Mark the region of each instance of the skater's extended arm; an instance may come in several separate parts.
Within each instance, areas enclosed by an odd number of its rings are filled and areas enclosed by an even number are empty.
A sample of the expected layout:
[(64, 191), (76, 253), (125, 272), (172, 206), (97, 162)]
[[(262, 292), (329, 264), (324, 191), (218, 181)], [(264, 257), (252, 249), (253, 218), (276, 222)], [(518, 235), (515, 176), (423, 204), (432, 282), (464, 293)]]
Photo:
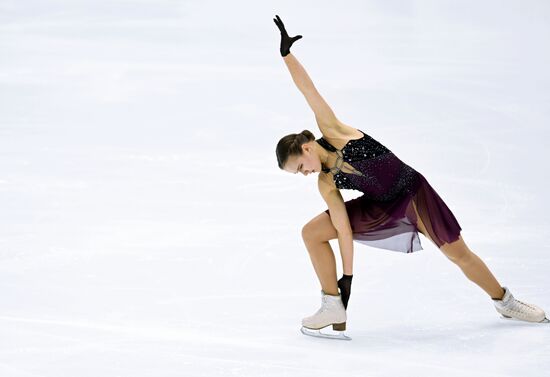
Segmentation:
[(309, 76), (302, 65), (290, 52), (290, 47), (298, 40), (302, 38), (301, 34), (290, 38), (287, 32), (285, 26), (280, 18), (277, 14), (274, 21), (280, 31), (281, 37), (280, 48), (280, 52), (291, 74), (293, 80), (298, 88), (302, 93), (315, 115), (318, 124), (321, 130), (325, 135), (329, 129), (340, 126), (339, 122), (332, 110), (318, 92)]
[(332, 222), (337, 232), (339, 247), (342, 260), (343, 273), (347, 275), (353, 275), (353, 243), (352, 230), (344, 201), (339, 190), (331, 185), (327, 179), (320, 178), (318, 182), (318, 186), (322, 196), (329, 208), (330, 216)]
[(332, 126), (338, 126), (339, 122), (330, 106), (326, 102), (317, 90), (308, 74), (302, 65), (292, 53), (290, 53), (283, 58), (291, 74), (293, 80), (296, 85), (305, 98), (315, 115), (316, 120), (319, 125), (327, 127)]

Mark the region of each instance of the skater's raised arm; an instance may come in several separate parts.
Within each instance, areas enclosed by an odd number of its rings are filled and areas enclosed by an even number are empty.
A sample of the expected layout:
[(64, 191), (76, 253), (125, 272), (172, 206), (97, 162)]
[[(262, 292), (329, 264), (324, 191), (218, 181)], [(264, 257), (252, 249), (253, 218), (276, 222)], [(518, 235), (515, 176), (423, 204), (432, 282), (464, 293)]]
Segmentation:
[(317, 122), (322, 131), (327, 128), (341, 126), (339, 121), (330, 107), (318, 92), (311, 79), (304, 68), (296, 58), (290, 52), (290, 48), (294, 42), (303, 37), (300, 35), (290, 38), (279, 16), (276, 16), (275, 22), (281, 33), (281, 37), (280, 52), (291, 74), (293, 81), (304, 96), (310, 107), (313, 111)]
[(305, 98), (315, 115), (316, 120), (320, 127), (338, 126), (339, 122), (330, 106), (326, 102), (317, 90), (309, 76), (304, 68), (294, 55), (290, 53), (283, 58), (291, 74), (293, 80), (296, 85)]

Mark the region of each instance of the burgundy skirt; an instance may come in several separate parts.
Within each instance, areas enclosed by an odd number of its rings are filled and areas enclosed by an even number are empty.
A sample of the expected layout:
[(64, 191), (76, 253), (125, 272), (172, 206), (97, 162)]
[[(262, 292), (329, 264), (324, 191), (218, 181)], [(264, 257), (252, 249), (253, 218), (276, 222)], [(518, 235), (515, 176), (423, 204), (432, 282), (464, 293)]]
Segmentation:
[[(428, 235), (438, 247), (457, 240), (462, 229), (457, 220), (449, 208), (421, 173), (417, 172), (417, 176), (414, 182), (414, 187), (410, 187), (405, 193), (389, 201), (379, 201), (370, 199), (365, 195), (346, 201), (345, 204), (353, 234), (353, 239), (360, 243), (377, 248), (407, 253), (423, 250), (418, 234), (419, 230), (417, 226), (419, 215), (423, 224), (427, 231)], [(324, 211), (330, 216), (329, 209)]]

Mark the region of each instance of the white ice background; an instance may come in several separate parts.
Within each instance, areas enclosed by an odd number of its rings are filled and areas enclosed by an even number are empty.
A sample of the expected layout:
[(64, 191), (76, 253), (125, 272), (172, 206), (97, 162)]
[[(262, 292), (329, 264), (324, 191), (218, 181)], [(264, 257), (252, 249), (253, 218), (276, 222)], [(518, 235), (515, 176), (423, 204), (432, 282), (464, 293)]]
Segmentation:
[[(348, 342), (306, 337), (299, 332), (301, 319), (320, 308), (320, 286), (301, 238), (301, 227), (327, 207), (316, 189), (316, 176), (291, 175), (277, 168), (274, 145), (285, 135), (307, 129), (321, 137), (312, 112), (295, 86), (279, 53), (279, 34), (272, 17), (280, 15), (290, 35), (304, 35), (291, 50), (303, 65), (340, 120), (371, 135), (426, 177), (458, 218), (465, 242), (516, 297), (550, 311), (549, 181), (550, 61), (550, 3), (546, 1), (208, 1), (0, 0), (0, 377), (286, 376), (544, 376), (550, 367), (550, 325), (511, 322), (500, 318), (487, 294), (471, 281), (421, 234), (423, 250), (409, 255), (355, 244), (354, 279), (348, 313)], [(333, 241), (340, 276), (342, 272), (337, 240)], [(355, 191), (342, 191), (346, 201), (361, 194)]]

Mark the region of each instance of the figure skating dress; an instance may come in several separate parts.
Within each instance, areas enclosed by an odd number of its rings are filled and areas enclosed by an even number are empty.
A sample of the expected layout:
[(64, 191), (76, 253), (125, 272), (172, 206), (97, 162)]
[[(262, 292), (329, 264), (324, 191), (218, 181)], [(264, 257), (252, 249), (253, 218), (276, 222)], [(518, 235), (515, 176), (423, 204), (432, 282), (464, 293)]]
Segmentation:
[[(419, 237), (417, 212), (431, 238), (439, 248), (446, 243), (451, 243), (459, 238), (461, 227), (452, 212), (422, 174), (403, 162), (386, 147), (359, 129), (364, 136), (359, 139), (351, 139), (340, 151), (322, 137), (316, 140), (323, 148), (337, 156), (335, 166), (330, 168), (323, 166), (323, 173), (332, 172), (336, 187), (340, 189), (353, 189), (363, 192), (362, 196), (346, 201), (345, 204), (353, 234), (353, 239), (368, 246), (406, 253), (423, 250)], [(330, 209), (324, 210), (330, 217)]]

